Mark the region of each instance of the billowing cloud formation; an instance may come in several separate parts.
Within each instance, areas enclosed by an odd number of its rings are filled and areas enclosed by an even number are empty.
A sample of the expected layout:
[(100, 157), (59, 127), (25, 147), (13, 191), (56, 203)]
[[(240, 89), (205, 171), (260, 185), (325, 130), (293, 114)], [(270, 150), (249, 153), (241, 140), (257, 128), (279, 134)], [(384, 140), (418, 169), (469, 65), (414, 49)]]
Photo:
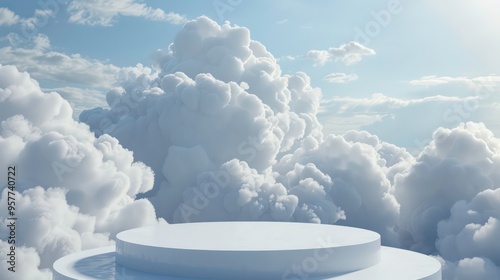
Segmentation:
[(438, 238), (436, 244), (444, 264), (444, 276), (448, 279), (496, 279), (500, 278), (500, 249), (497, 241), (500, 234), (500, 187), (494, 190), (488, 189), (478, 194), (469, 202), (462, 200), (455, 203), (451, 209), (451, 215), (449, 219), (438, 222)]
[(459, 260), (463, 258), (468, 258), (480, 255), (488, 258), (496, 263), (500, 263), (500, 249), (498, 244), (495, 240), (500, 235), (500, 226), (499, 222), (500, 216), (500, 189), (493, 190), (489, 189), (478, 194), (469, 202), (462, 200), (455, 203), (451, 209), (451, 217), (438, 223), (438, 239), (436, 245), (442, 256), (449, 260)]
[(457, 262), (453, 262), (447, 261), (440, 257), (436, 258), (442, 263), (443, 279), (458, 280), (484, 280), (499, 279), (500, 275), (500, 268), (494, 263), (487, 258), (477, 257), (461, 259), (461, 260)]
[(81, 113), (84, 110), (94, 106), (106, 106), (107, 104), (104, 99), (105, 93), (107, 91), (103, 91), (96, 89), (89, 88), (85, 89), (74, 87), (58, 87), (49, 89), (43, 88), (42, 90), (47, 92), (54, 91), (61, 95), (65, 99), (69, 102), (73, 110), (73, 118), (78, 120), (78, 117)]
[(175, 24), (181, 24), (187, 21), (184, 16), (171, 12), (167, 13), (161, 9), (157, 8), (153, 8), (146, 5), (135, 0), (115, 0), (111, 1), (95, 0), (84, 0), (75, 0), (70, 3), (69, 4), (67, 9), (70, 14), (69, 22), (81, 24), (92, 25), (112, 26), (114, 19), (119, 16), (124, 16), (143, 17), (147, 19), (159, 21), (166, 21)]
[[(50, 188), (46, 190), (40, 187), (28, 189), (21, 194), (16, 192), (15, 196), (16, 200), (16, 212), (19, 219), (16, 223), (17, 227), (16, 245), (35, 249), (40, 258), (40, 267), (46, 268), (50, 268), (53, 262), (59, 258), (65, 255), (86, 249), (110, 245), (114, 244), (109, 239), (109, 234), (99, 233), (95, 233), (96, 223), (96, 217), (80, 213), (78, 207), (68, 205), (66, 199), (66, 190), (59, 188), (56, 189)], [(10, 221), (2, 219), (2, 236), (8, 235), (8, 225)], [(7, 205), (7, 190), (5, 189), (3, 193), (1, 202)], [(7, 217), (7, 210), (2, 210), (2, 217)]]
[(2, 239), (0, 239), (0, 250), (1, 254), (2, 254), (0, 258), (1, 262), (0, 266), (1, 270), (0, 275), (2, 279), (11, 280), (25, 279), (34, 280), (48, 280), (52, 279), (52, 273), (50, 269), (51, 268), (39, 269), (40, 261), (41, 263), (40, 257), (37, 252), (35, 248), (23, 246), (16, 247), (16, 254), (17, 260), (23, 260), (23, 269), (16, 269), (14, 273), (7, 271), (10, 266), (7, 262), (7, 254), (10, 253), (10, 247), (12, 246)]
[(307, 55), (315, 64), (315, 66), (320, 66), (324, 64), (329, 61), (340, 61), (346, 65), (350, 65), (355, 64), (362, 60), (363, 57), (368, 56), (374, 55), (377, 53), (372, 49), (367, 47), (357, 42), (352, 41), (347, 44), (344, 44), (336, 48), (332, 47), (327, 50), (310, 50)]
[[(447, 275), (463, 274), (464, 267), (484, 265), (471, 274), (481, 278), (482, 272), (493, 273), (498, 264), (491, 252), (496, 252), (496, 248), (470, 250), (465, 249), (468, 254), (449, 256), (457, 250), (451, 241), (461, 228), (438, 230), (438, 224), (452, 218), (449, 211), (461, 200), (470, 201), (480, 193), (498, 185), (498, 141), (483, 125), (471, 123), (451, 130), (438, 129), (433, 142), (424, 148), (420, 156), (416, 159), (404, 149), (382, 141), (367, 132), (350, 131), (341, 136), (323, 136), (317, 118), (321, 92), (311, 87), (309, 78), (304, 72), (289, 76), (283, 75), (273, 56), (258, 42), (250, 40), (248, 29), (226, 25), (220, 26), (204, 16), (186, 24), (166, 51), (158, 51), (155, 56), (155, 67), (159, 73), (135, 73), (122, 87), (113, 89), (106, 95), (110, 109), (96, 108), (82, 113), (80, 117), (96, 134), (108, 133), (118, 138), (121, 144), (134, 151), (136, 159), (143, 161), (155, 171), (155, 188), (145, 196), (153, 203), (159, 216), (173, 222), (236, 220), (267, 220), (333, 223), (373, 229), (382, 234), (384, 243), (439, 255), (446, 266)], [(402, 107), (434, 100), (430, 98), (414, 101), (385, 98), (382, 103), (366, 100), (368, 107)], [(488, 210), (475, 227), (462, 225), (476, 232), (491, 232), (496, 225)], [(435, 98), (457, 103), (463, 100), (444, 97)], [(338, 105), (337, 111), (348, 110), (346, 106)]]
[[(18, 256), (18, 262), (23, 264), (23, 279), (40, 279), (47, 276), (46, 269), (51, 267), (54, 260), (69, 253), (110, 244), (116, 233), (126, 229), (157, 223), (155, 211), (149, 200), (135, 200), (138, 193), (150, 190), (153, 185), (153, 172), (141, 162), (134, 162), (132, 153), (121, 146), (116, 139), (108, 135), (95, 138), (86, 125), (73, 121), (71, 106), (56, 92), (43, 93), (36, 82), (26, 73), (19, 72), (14, 66), (0, 66), (0, 115), (1, 129), (0, 138), (1, 168), (6, 171), (8, 166), (15, 166), (16, 170), (16, 203), (17, 229), (16, 244), (21, 252)], [(2, 208), (0, 214), (1, 227), (0, 232), (1, 240), (6, 241), (9, 234), (6, 208)], [(3, 205), (7, 205), (7, 173), (2, 172), (0, 179), (3, 183), (1, 201)], [(13, 276), (5, 269), (0, 272), (2, 280)], [(7, 247), (2, 243), (2, 263), (5, 263)]]
[[(373, 229), (382, 234), (384, 243), (440, 255), (438, 223), (450, 218), (449, 211), (457, 201), (472, 199), (481, 192), (497, 185), (498, 140), (482, 125), (471, 124), (451, 130), (441, 129), (435, 133), (435, 141), (426, 147), (416, 160), (406, 150), (382, 141), (366, 132), (350, 131), (344, 135), (323, 137), (316, 116), (319, 109), (320, 91), (311, 87), (306, 73), (283, 76), (273, 56), (259, 43), (250, 39), (248, 30), (240, 27), (220, 26), (204, 17), (186, 24), (166, 51), (158, 51), (155, 58), (158, 75), (144, 74), (134, 76), (120, 88), (111, 89), (106, 98), (111, 109), (97, 108), (83, 113), (81, 117), (97, 134), (108, 133), (118, 138), (124, 146), (134, 151), (137, 158), (152, 167), (156, 174), (154, 190), (147, 195), (159, 215), (173, 222), (232, 220), (268, 220), (334, 223)], [(463, 267), (482, 263), (484, 268), (471, 273), (479, 278), (483, 270), (496, 271), (496, 258), (483, 256), (486, 252), (478, 249), (452, 259), (443, 253), (448, 275), (462, 274)], [(367, 106), (408, 106), (410, 101), (392, 99)], [(480, 225), (489, 229), (496, 224), (487, 219)], [(457, 103), (463, 100), (444, 97), (435, 98)], [(427, 98), (414, 102), (427, 103)], [(349, 109), (343, 105), (339, 110)]]

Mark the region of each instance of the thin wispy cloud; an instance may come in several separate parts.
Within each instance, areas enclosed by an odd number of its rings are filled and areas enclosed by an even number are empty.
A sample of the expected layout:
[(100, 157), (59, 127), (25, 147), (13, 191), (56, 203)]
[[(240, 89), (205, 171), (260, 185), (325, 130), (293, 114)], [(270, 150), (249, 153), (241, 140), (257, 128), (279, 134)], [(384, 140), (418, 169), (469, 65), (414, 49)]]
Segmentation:
[(17, 24), (21, 22), (22, 22), (21, 18), (12, 11), (10, 9), (2, 7), (1, 9), (0, 7), (0, 26), (4, 25), (8, 26)]
[(188, 20), (183, 16), (173, 12), (166, 12), (159, 8), (153, 8), (139, 1), (133, 0), (74, 0), (68, 5), (67, 10), (70, 14), (69, 22), (86, 25), (91, 25), (112, 26), (115, 22), (117, 18), (121, 16), (140, 17), (151, 20), (158, 21), (165, 21), (174, 24), (183, 24)]
[(366, 56), (371, 56), (376, 54), (375, 50), (367, 47), (357, 42), (352, 41), (347, 44), (344, 44), (338, 47), (333, 47), (326, 50), (310, 50), (307, 55), (314, 62), (315, 66), (321, 66), (330, 61), (338, 61), (346, 65), (351, 65), (355, 64), (359, 62)]
[[(380, 0), (380, 11), (363, 11), (352, 1), (296, 4), (273, 2), (281, 13), (265, 13), (259, 8), (271, 5), (265, 1), (219, 1), (196, 5), (179, 1), (168, 5), (159, 1), (125, 0), (73, 0), (57, 7), (44, 7), (36, 1), (3, 1), (0, 17), (0, 119), (0, 170), (12, 163), (19, 168), (16, 197), (17, 220), (26, 231), (18, 231), (15, 250), (22, 268), (13, 277), (7, 269), (0, 270), (0, 279), (51, 280), (53, 260), (71, 253), (114, 244), (115, 236), (120, 230), (162, 223), (251, 220), (322, 223), (366, 228), (380, 233), (382, 244), (434, 255), (443, 265), (443, 279), (500, 279), (500, 247), (495, 245), (500, 233), (500, 122), (500, 88), (498, 38), (493, 35), (500, 23), (494, 16), (493, 1), (481, 5), (449, 0), (431, 7), (416, 0), (396, 12)], [(0, 227), (0, 262), (7, 264), (8, 241), (8, 226)], [(7, 172), (0, 172), (1, 205), (7, 205)], [(0, 207), (0, 224), (8, 223), (8, 207)], [(414, 25), (414, 16), (425, 18), (426, 25)], [(369, 40), (358, 40), (360, 29)], [(444, 20), (451, 25), (439, 29)], [(450, 36), (453, 29), (462, 36)], [(182, 13), (196, 18), (188, 21)]]
[(328, 82), (331, 83), (343, 84), (348, 83), (354, 81), (358, 79), (358, 77), (356, 74), (336, 73), (332, 73), (324, 77), (324, 79)]
[[(15, 46), (11, 45), (0, 48), (0, 64), (12, 64), (17, 66), (19, 70), (30, 72), (33, 77), (54, 82), (76, 84), (84, 86), (101, 87), (108, 88), (116, 84), (119, 78), (124, 75), (131, 68), (127, 67), (123, 68), (94, 59), (84, 57), (79, 54), (67, 54), (50, 50), (51, 46), (49, 38), (43, 34), (38, 34), (29, 41), (22, 41), (23, 45)], [(11, 42), (21, 42), (17, 34), (11, 34), (6, 38)]]

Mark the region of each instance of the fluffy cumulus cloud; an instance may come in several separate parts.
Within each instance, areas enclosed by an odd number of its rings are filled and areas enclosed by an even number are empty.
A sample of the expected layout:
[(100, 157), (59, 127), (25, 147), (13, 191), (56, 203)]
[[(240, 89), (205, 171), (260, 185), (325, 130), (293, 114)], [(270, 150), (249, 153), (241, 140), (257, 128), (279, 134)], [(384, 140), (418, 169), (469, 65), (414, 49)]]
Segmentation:
[(480, 257), (466, 258), (461, 260), (457, 262), (453, 262), (447, 261), (440, 257), (436, 258), (442, 263), (443, 279), (458, 280), (483, 280), (500, 279), (500, 267), (488, 259)]
[(0, 48), (0, 63), (7, 65), (15, 65), (20, 71), (28, 71), (34, 78), (42, 80), (47, 80), (59, 83), (66, 83), (94, 87), (104, 87), (109, 88), (128, 75), (128, 72), (133, 71), (135, 67), (126, 67), (122, 68), (93, 59), (83, 57), (79, 54), (68, 54), (52, 51), (50, 49), (50, 40), (46, 35), (40, 34), (35, 35), (28, 41), (15, 34), (9, 34), (8, 39), (11, 45)]
[(366, 56), (376, 55), (376, 52), (372, 49), (367, 47), (355, 41), (351, 41), (338, 47), (332, 47), (327, 50), (310, 50), (307, 54), (308, 58), (312, 60), (316, 66), (320, 66), (330, 61), (338, 61), (346, 65), (351, 65), (355, 64), (359, 62)]
[(449, 218), (438, 223), (438, 238), (436, 244), (437, 249), (442, 257), (441, 260), (444, 265), (444, 275), (446, 279), (496, 279), (500, 278), (500, 250), (497, 240), (500, 233), (500, 187), (494, 190), (490, 189), (483, 191), (478, 194), (470, 201), (462, 200), (456, 202), (451, 209), (451, 214)]
[[(68, 102), (55, 92), (46, 93), (41, 90), (37, 82), (24, 72), (19, 72), (15, 66), (0, 66), (0, 152), (2, 156), (0, 167), (5, 170), (10, 166), (16, 166), (16, 189), (10, 196), (14, 195), (16, 199), (17, 232), (16, 241), (19, 250), (18, 261), (23, 264), (21, 275), (23, 279), (50, 279), (50, 269), (54, 260), (62, 256), (82, 250), (112, 244), (112, 240), (117, 233), (125, 229), (157, 223), (155, 210), (149, 201), (143, 199), (135, 200), (138, 193), (150, 190), (153, 184), (153, 171), (141, 162), (135, 162), (131, 152), (123, 148), (116, 139), (106, 134), (96, 139), (86, 125), (72, 120), (72, 110)], [(9, 215), (6, 209), (0, 211), (2, 250), (2, 265), (6, 263)], [(0, 179), (3, 183), (1, 200), (6, 206), (9, 193), (7, 188), (7, 173), (1, 173)], [(0, 279), (8, 279), (13, 275), (3, 268)]]
[(496, 263), (500, 263), (500, 248), (495, 240), (500, 234), (500, 226), (499, 222), (500, 216), (500, 189), (493, 190), (489, 189), (477, 194), (469, 203), (465, 200), (458, 201), (451, 207), (451, 217), (438, 223), (438, 239), (436, 244), (443, 257), (449, 260), (457, 261), (463, 258), (471, 258), (475, 256), (481, 255), (488, 258)]
[(422, 152), (411, 167), (406, 171), (397, 175), (395, 179), (395, 195), (401, 206), (399, 226), (401, 246), (421, 252), (440, 255), (445, 265), (446, 279), (497, 279), (492, 275), (498, 275), (500, 263), (499, 255), (500, 249), (493, 240), (499, 235), (498, 218), (500, 214), (498, 206), (500, 179), (500, 142), (483, 124), (467, 123), (453, 129), (439, 129), (434, 133), (432, 142)]
[[(500, 233), (500, 140), (481, 123), (469, 123), (436, 130), (430, 143), (423, 146), (418, 157), (365, 131), (350, 130), (341, 135), (325, 135), (319, 121), (321, 90), (313, 87), (307, 73), (284, 75), (272, 54), (260, 43), (251, 39), (249, 29), (228, 24), (219, 25), (205, 16), (185, 24), (168, 48), (155, 52), (153, 69), (137, 67), (127, 72), (119, 86), (110, 89), (106, 96), (106, 105), (83, 111), (78, 122), (71, 120), (72, 107), (55, 92), (42, 92), (35, 81), (12, 66), (0, 67), (0, 152), (3, 156), (0, 168), (15, 164), (20, 170), (17, 180), (18, 215), (26, 219), (18, 225), (29, 229), (19, 236), (19, 256), (26, 259), (26, 279), (50, 279), (49, 265), (58, 257), (77, 251), (113, 243), (114, 234), (124, 229), (166, 221), (174, 223), (207, 221), (262, 220), (339, 224), (375, 230), (382, 235), (383, 243), (434, 255), (442, 262), (445, 279), (497, 279), (500, 271), (500, 251), (495, 239)], [(367, 114), (429, 102), (434, 99), (403, 100), (378, 95), (364, 100), (336, 99), (322, 104), (341, 114), (355, 108), (366, 110)], [(355, 61), (370, 53), (354, 42), (327, 52), (326, 60)], [(7, 251), (5, 223), (8, 213), (0, 212), (2, 225), (0, 250)], [(60, 88), (63, 94), (74, 94), (70, 88)], [(1, 203), (5, 203), (7, 194), (4, 184)], [(438, 96), (435, 100), (456, 101), (452, 98)], [(0, 174), (0, 182), (6, 182), (5, 174)]]
[(70, 2), (67, 9), (70, 14), (69, 22), (88, 25), (93, 25), (112, 26), (115, 19), (119, 16), (124, 16), (141, 17), (152, 20), (159, 21), (166, 21), (175, 24), (181, 24), (186, 22), (186, 18), (184, 16), (171, 12), (166, 12), (159, 8), (154, 8), (150, 7), (145, 4), (135, 0), (112, 0), (114, 1), (98, 0), (85, 1), (79, 0), (75, 0)]
[(12, 25), (17, 24), (21, 22), (21, 18), (8, 8), (3, 7), (1, 8), (0, 9), (0, 26), (5, 25), (9, 26)]

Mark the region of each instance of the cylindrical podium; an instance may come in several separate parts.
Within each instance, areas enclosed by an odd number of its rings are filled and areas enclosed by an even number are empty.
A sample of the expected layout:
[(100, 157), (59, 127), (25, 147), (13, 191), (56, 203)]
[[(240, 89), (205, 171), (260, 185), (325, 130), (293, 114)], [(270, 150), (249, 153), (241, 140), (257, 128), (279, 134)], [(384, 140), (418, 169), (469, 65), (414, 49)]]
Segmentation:
[(380, 234), (362, 229), (332, 225), (316, 224), (268, 222), (213, 222), (208, 223), (170, 224), (128, 230), (117, 234), (116, 247), (107, 247), (86, 251), (63, 257), (54, 263), (54, 279), (228, 279), (399, 279), (422, 279), (437, 280), (441, 279), (441, 267), (439, 261), (415, 252), (380, 246)]

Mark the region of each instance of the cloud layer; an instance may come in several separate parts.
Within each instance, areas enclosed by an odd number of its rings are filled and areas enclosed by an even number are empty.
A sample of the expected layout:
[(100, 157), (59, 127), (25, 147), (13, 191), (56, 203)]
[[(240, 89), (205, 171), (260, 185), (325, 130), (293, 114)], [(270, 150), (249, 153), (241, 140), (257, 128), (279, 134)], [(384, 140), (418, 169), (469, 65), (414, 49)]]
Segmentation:
[[(27, 73), (19, 72), (14, 66), (0, 66), (0, 120), (1, 124), (0, 149), (2, 156), (0, 167), (5, 170), (10, 166), (16, 166), (16, 214), (18, 218), (16, 244), (19, 253), (18, 261), (23, 264), (22, 272), (15, 275), (27, 279), (50, 279), (50, 275), (47, 271), (56, 259), (65, 255), (82, 250), (110, 244), (115, 234), (125, 229), (157, 223), (155, 210), (148, 200), (135, 200), (137, 193), (148, 191), (153, 186), (153, 173), (150, 168), (139, 162), (135, 162), (131, 152), (123, 148), (116, 139), (106, 134), (96, 139), (86, 125), (73, 121), (71, 106), (57, 92), (45, 93), (41, 91), (37, 82), (31, 79)], [(7, 208), (2, 208), (0, 213), (2, 248), (2, 262), (5, 266), (6, 248), (5, 241), (8, 234)], [(1, 202), (7, 205), (6, 173), (1, 173), (2, 191)], [(0, 273), (2, 279), (10, 279), (14, 276), (5, 268)]]
[(334, 83), (338, 83), (342, 84), (357, 80), (358, 78), (359, 77), (355, 74), (337, 73), (332, 73), (324, 77), (327, 82)]
[[(111, 89), (106, 96), (107, 106), (84, 111), (77, 122), (72, 120), (72, 107), (56, 92), (42, 92), (37, 82), (13, 66), (0, 66), (0, 152), (3, 156), (0, 169), (15, 164), (19, 169), (17, 192), (19, 225), (29, 230), (18, 236), (19, 256), (26, 266), (22, 279), (50, 279), (49, 266), (58, 257), (81, 250), (111, 244), (116, 233), (125, 229), (163, 222), (227, 221), (232, 220), (267, 220), (339, 224), (375, 230), (382, 235), (383, 243), (434, 255), (443, 263), (445, 279), (496, 279), (500, 270), (500, 250), (493, 239), (499, 234), (500, 140), (481, 123), (470, 123), (436, 130), (430, 143), (423, 146), (418, 156), (414, 157), (405, 149), (383, 141), (366, 131), (349, 131), (341, 135), (324, 135), (317, 117), (320, 110), (321, 90), (313, 87), (307, 73), (284, 75), (272, 54), (260, 43), (251, 39), (249, 29), (225, 24), (221, 26), (205, 16), (186, 23), (169, 47), (154, 54), (154, 70), (138, 66), (127, 72), (119, 86)], [(366, 100), (331, 100), (328, 106), (340, 114), (357, 106), (373, 111), (424, 103), (430, 99), (407, 101), (378, 95)], [(347, 64), (370, 53), (355, 43), (327, 51), (327, 58), (317, 62), (337, 59)], [(0, 248), (4, 257), (6, 249), (6, 227), (2, 224)], [(2, 209), (0, 220), (5, 225), (7, 213)], [(6, 204), (6, 192), (4, 188), (0, 203)], [(1, 173), (0, 182), (6, 182), (6, 174)], [(447, 97), (434, 97), (440, 100), (451, 100)]]
[(69, 22), (87, 25), (91, 25), (112, 26), (116, 18), (120, 16), (125, 16), (142, 17), (150, 20), (161, 21), (166, 21), (175, 24), (181, 24), (187, 21), (184, 16), (171, 12), (166, 12), (159, 8), (154, 8), (150, 7), (145, 4), (135, 0), (114, 0), (110, 1), (96, 0), (86, 1), (78, 0), (74, 0), (69, 3), (67, 9), (70, 14)]
[(310, 50), (307, 54), (308, 58), (312, 60), (315, 64), (315, 66), (321, 66), (330, 61), (339, 61), (346, 65), (352, 65), (358, 63), (364, 58), (362, 57), (374, 55), (377, 53), (372, 49), (367, 47), (357, 42), (352, 41), (337, 47), (332, 47), (327, 50)]
[[(168, 50), (156, 53), (156, 68), (160, 71), (158, 77), (144, 75), (108, 93), (109, 109), (97, 108), (83, 113), (81, 117), (96, 133), (108, 132), (155, 170), (155, 189), (147, 195), (161, 217), (173, 222), (231, 220), (268, 220), (334, 223), (373, 229), (382, 234), (384, 243), (442, 256), (447, 265), (446, 273), (462, 275), (462, 266), (482, 265), (490, 270), (499, 264), (495, 258), (476, 259), (485, 253), (481, 249), (451, 258), (441, 251), (439, 223), (453, 218), (450, 214), (453, 205), (462, 200), (471, 201), (478, 193), (498, 187), (498, 141), (484, 125), (471, 123), (451, 129), (436, 130), (433, 142), (424, 146), (420, 155), (415, 159), (406, 150), (382, 141), (366, 132), (351, 131), (342, 136), (322, 135), (316, 116), (319, 110), (320, 91), (311, 87), (305, 72), (290, 76), (283, 75), (273, 56), (259, 43), (250, 39), (248, 30), (240, 27), (220, 26), (205, 17), (187, 23)], [(384, 102), (367, 102), (368, 106), (388, 106), (403, 107), (434, 101), (430, 98), (411, 101), (386, 98)], [(363, 55), (348, 55), (349, 48), (345, 46), (333, 51), (330, 58), (345, 57), (344, 62), (357, 60)], [(461, 98), (433, 97), (446, 102), (463, 102)], [(481, 227), (491, 228), (494, 223), (485, 219)], [(135, 105), (123, 108), (127, 101), (136, 100)], [(480, 277), (483, 270), (479, 269), (471, 274)], [(342, 105), (337, 111), (349, 109)]]

